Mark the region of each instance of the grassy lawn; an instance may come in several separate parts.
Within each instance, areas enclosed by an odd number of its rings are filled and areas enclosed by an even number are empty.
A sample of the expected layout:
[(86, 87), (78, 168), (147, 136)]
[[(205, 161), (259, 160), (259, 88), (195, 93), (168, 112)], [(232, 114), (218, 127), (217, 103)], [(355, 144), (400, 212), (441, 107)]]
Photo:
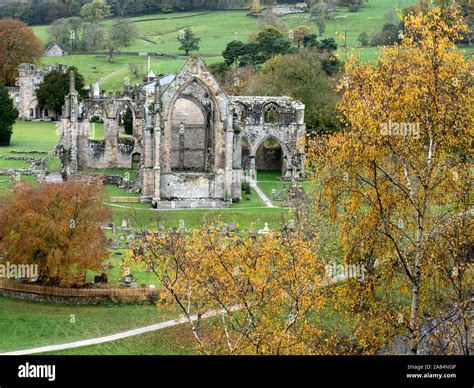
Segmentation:
[[(281, 175), (280, 171), (257, 171), (257, 183), (259, 187), (271, 201), (274, 206), (282, 207), (283, 201), (278, 200), (278, 193), (281, 192), (282, 199), (286, 198), (288, 190), (291, 186), (291, 182), (281, 180)], [(296, 183), (302, 186), (309, 195), (312, 191), (312, 183), (308, 181), (301, 182)], [(276, 195), (271, 195), (273, 191)]]
[(135, 336), (120, 340), (102, 344), (54, 352), (44, 353), (41, 355), (138, 355), (191, 355), (196, 354), (195, 342), (188, 325), (179, 325), (177, 326), (168, 328), (145, 334)]
[[(10, 190), (13, 185), (17, 183), (15, 179), (10, 176), (0, 175), (0, 194), (6, 193)], [(21, 181), (26, 182), (33, 185), (37, 182), (36, 181), (35, 177), (26, 175), (21, 175), (20, 178)]]
[(60, 173), (61, 171), (61, 162), (59, 157), (50, 157), (48, 160), (48, 171), (52, 173)]
[[(0, 297), (0, 331), (2, 335), (0, 341), (0, 352), (10, 351), (63, 343), (103, 336), (168, 320), (178, 316), (176, 312), (151, 305), (120, 305), (100, 306), (74, 306), (37, 302), (29, 302)], [(75, 318), (75, 323), (70, 323), (72, 313)]]
[(31, 163), (26, 161), (18, 160), (10, 160), (0, 159), (0, 168), (11, 168), (16, 169), (25, 168), (29, 167)]
[[(417, 0), (377, 0), (373, 1), (365, 2), (363, 6), (358, 12), (349, 12), (347, 8), (340, 8), (336, 11), (330, 13), (326, 23), (325, 31), (322, 37), (333, 37), (341, 46), (344, 42), (343, 36), (345, 35), (348, 46), (359, 47), (358, 38), (361, 32), (366, 32), (369, 36), (373, 33), (381, 30), (384, 23), (386, 22), (385, 15), (392, 11), (395, 11), (400, 3), (402, 9), (417, 4)], [(287, 16), (283, 19), (288, 23), (289, 28), (293, 28), (300, 25), (307, 25), (311, 27), (312, 31), (319, 34), (316, 25), (308, 22), (306, 14), (296, 14)]]
[[(54, 57), (42, 57), (42, 63), (46, 65), (59, 63), (77, 67), (79, 71), (85, 78), (86, 85), (92, 84), (99, 80), (101, 90), (113, 91), (122, 90), (125, 78), (129, 77), (131, 85), (141, 82), (141, 77), (134, 77), (129, 70), (129, 64), (133, 63), (142, 65), (144, 74), (146, 73), (147, 63), (147, 57), (124, 55), (118, 55), (114, 57), (113, 63), (108, 63), (108, 56), (104, 55), (72, 55), (60, 58)], [(177, 72), (184, 65), (184, 60), (163, 59), (151, 58), (151, 67), (156, 74), (167, 74)]]
[[(16, 155), (13, 151), (20, 151), (24, 152), (31, 151), (43, 151), (47, 152), (52, 151), (59, 138), (56, 125), (58, 123), (48, 122), (33, 122), (17, 121), (14, 126), (10, 146), (6, 147), (0, 147), (0, 168), (12, 168), (16, 169), (29, 167), (31, 162), (19, 160), (5, 160), (4, 157)], [(18, 156), (37, 158), (43, 157), (45, 155), (25, 154), (20, 155), (16, 154)], [(51, 168), (57, 168), (57, 163), (52, 161)], [(2, 187), (0, 183), (0, 188)]]
[(6, 151), (17, 150), (25, 151), (30, 150), (47, 151), (51, 151), (58, 141), (59, 137), (58, 122), (48, 122), (26, 121), (17, 121), (13, 128), (13, 133), (10, 146), (8, 147), (0, 147), (0, 154)]
[(130, 220), (131, 225), (142, 225), (157, 229), (159, 225), (163, 225), (167, 228), (177, 227), (183, 225), (188, 230), (200, 227), (204, 223), (220, 221), (230, 224), (238, 225), (242, 228), (247, 229), (251, 228), (262, 229), (266, 221), (270, 228), (279, 228), (281, 222), (286, 221), (291, 218), (290, 211), (286, 209), (270, 208), (236, 208), (212, 210), (200, 209), (178, 210), (155, 210), (150, 208), (149, 204), (114, 204), (109, 206), (113, 209), (113, 221), (116, 225), (120, 225), (123, 219)]
[[(20, 151), (24, 152), (31, 151), (42, 151), (47, 152), (52, 151), (59, 138), (58, 132), (56, 127), (57, 123), (51, 122), (17, 121), (14, 125), (10, 146), (6, 147), (0, 147), (0, 157), (15, 155), (11, 151)], [(15, 160), (9, 161), (0, 159), (0, 168), (10, 167), (15, 168), (28, 167), (29, 163)], [(22, 156), (39, 158), (43, 155), (17, 155)]]
[[(185, 12), (165, 14), (156, 14), (129, 18), (137, 27), (139, 38), (125, 51), (142, 52), (155, 52), (176, 55), (184, 54), (178, 50), (179, 44), (177, 37), (180, 30), (190, 27), (197, 36), (201, 38), (199, 53), (211, 56), (219, 56), (224, 49), (227, 43), (235, 39), (246, 41), (251, 34), (260, 28), (259, 19), (246, 16), (247, 11), (215, 11), (207, 13), (197, 12)], [(357, 38), (361, 32), (365, 32), (369, 35), (380, 30), (385, 21), (385, 15), (391, 11), (395, 11), (399, 4), (404, 8), (416, 4), (416, 0), (378, 0), (366, 3), (358, 12), (349, 12), (347, 8), (341, 8), (334, 12), (330, 13), (323, 36), (337, 38), (346, 32), (347, 43), (352, 46), (358, 46)], [(294, 14), (281, 17), (290, 29), (302, 25), (307, 25), (314, 32), (319, 34), (316, 24), (308, 20), (307, 14)], [(34, 31), (45, 45), (48, 39), (47, 26), (34, 26)], [(106, 28), (113, 24), (114, 20), (108, 20), (103, 23)]]

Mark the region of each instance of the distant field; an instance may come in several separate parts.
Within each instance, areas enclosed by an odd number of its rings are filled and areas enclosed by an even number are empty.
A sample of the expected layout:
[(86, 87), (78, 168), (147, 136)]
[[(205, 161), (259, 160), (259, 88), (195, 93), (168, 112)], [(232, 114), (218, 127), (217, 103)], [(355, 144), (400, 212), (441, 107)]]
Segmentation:
[[(210, 63), (222, 60), (221, 54), (228, 42), (235, 39), (246, 41), (251, 34), (259, 30), (260, 24), (256, 18), (248, 17), (245, 11), (220, 11), (207, 13), (193, 12), (148, 15), (130, 18), (135, 24), (139, 33), (139, 37), (132, 46), (122, 50), (130, 52), (147, 52), (164, 53), (172, 55), (184, 55), (178, 50), (179, 44), (177, 37), (179, 30), (190, 26), (196, 35), (201, 38), (199, 54), (206, 56), (206, 62)], [(415, 4), (417, 0), (375, 0), (364, 4), (359, 12), (351, 13), (345, 8), (331, 14), (327, 22), (324, 37), (334, 37), (340, 46), (345, 42), (340, 37), (346, 35), (348, 46), (358, 46), (357, 38), (361, 32), (371, 33), (380, 30), (385, 21), (385, 15), (400, 4), (402, 8)], [(134, 56), (116, 55), (113, 63), (109, 65), (107, 56), (87, 55), (75, 55), (67, 57), (46, 57), (41, 60), (45, 64), (63, 63), (76, 66), (85, 77), (87, 85), (98, 80), (102, 89), (114, 91), (120, 90), (126, 77), (133, 83), (139, 82), (141, 78), (132, 76), (129, 69), (129, 63), (142, 65), (143, 73), (146, 72), (147, 60), (146, 56)], [(151, 67), (156, 74), (164, 74), (176, 72), (185, 63), (183, 59), (160, 58), (153, 57)], [(308, 20), (307, 14), (297, 14), (281, 17), (290, 29), (303, 24), (309, 27), (317, 34), (317, 26)], [(47, 26), (35, 26), (34, 31), (45, 45), (48, 39)], [(375, 58), (376, 48), (367, 48), (362, 50), (362, 59), (371, 61)], [(108, 27), (113, 23), (112, 19), (102, 23)], [(344, 52), (340, 48), (339, 53), (344, 57)]]
[[(85, 76), (86, 85), (92, 84), (99, 80), (101, 90), (112, 91), (122, 90), (125, 78), (129, 78), (131, 85), (142, 82), (141, 77), (135, 77), (130, 73), (129, 64), (135, 63), (141, 66), (143, 74), (146, 74), (148, 60), (147, 57), (124, 55), (120, 55), (114, 56), (113, 64), (108, 62), (108, 56), (104, 55), (73, 55), (59, 58), (55, 57), (42, 57), (42, 63), (46, 65), (55, 64), (59, 62), (66, 65), (77, 67), (81, 73)], [(184, 60), (165, 59), (153, 57), (151, 59), (151, 68), (157, 74), (167, 74), (176, 72), (182, 67), (185, 62)], [(221, 56), (214, 58), (206, 58), (205, 62), (210, 63), (221, 60)]]
[[(247, 11), (219, 11), (210, 13), (196, 12), (175, 13), (167, 14), (157, 14), (135, 17), (128, 19), (135, 23), (140, 37), (125, 51), (161, 52), (169, 54), (181, 55), (183, 53), (178, 50), (179, 44), (177, 37), (179, 30), (191, 27), (196, 35), (201, 38), (200, 47), (200, 53), (208, 55), (220, 55), (228, 42), (234, 39), (245, 41), (248, 36), (260, 28), (259, 20), (246, 15)], [(347, 42), (351, 45), (358, 45), (357, 38), (361, 32), (371, 33), (380, 30), (385, 21), (385, 15), (391, 11), (395, 11), (400, 4), (402, 8), (416, 4), (418, 0), (374, 0), (367, 3), (357, 12), (349, 12), (347, 8), (343, 8), (331, 14), (326, 23), (325, 37), (336, 37), (347, 32)], [(295, 14), (281, 17), (290, 29), (303, 24), (308, 26), (317, 34), (317, 26), (308, 19), (308, 14)], [(47, 26), (38, 26), (34, 28), (36, 35), (45, 43), (48, 41)], [(107, 20), (103, 24), (108, 27), (113, 23), (113, 20)]]

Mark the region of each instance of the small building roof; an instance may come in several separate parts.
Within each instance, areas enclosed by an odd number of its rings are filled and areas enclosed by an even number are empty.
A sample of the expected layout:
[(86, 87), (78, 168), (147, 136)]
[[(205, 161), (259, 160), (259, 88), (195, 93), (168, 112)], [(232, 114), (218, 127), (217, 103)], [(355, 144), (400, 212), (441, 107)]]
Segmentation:
[(67, 52), (67, 50), (66, 50), (59, 44), (55, 42), (54, 42), (50, 44), (49, 44), (45, 50), (46, 51), (48, 51), (52, 49), (56, 46), (59, 47), (62, 51)]
[[(174, 74), (169, 74), (159, 79), (160, 86), (165, 86), (169, 84), (174, 80), (175, 76)], [(154, 90), (154, 89), (156, 85), (156, 80), (153, 81), (148, 83), (144, 86), (145, 91), (146, 90)]]

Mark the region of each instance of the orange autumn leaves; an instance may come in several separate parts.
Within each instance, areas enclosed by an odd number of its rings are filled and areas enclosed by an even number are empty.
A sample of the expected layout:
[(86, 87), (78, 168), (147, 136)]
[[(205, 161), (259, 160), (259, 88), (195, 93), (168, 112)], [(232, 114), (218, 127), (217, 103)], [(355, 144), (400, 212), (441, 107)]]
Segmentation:
[(222, 309), (225, 313), (203, 327), (203, 323), (199, 320), (190, 323), (193, 332), (201, 351), (208, 354), (284, 354), (311, 353), (320, 333), (311, 323), (311, 319), (321, 307), (323, 300), (320, 289), (324, 268), (322, 261), (317, 258), (313, 244), (296, 236), (278, 232), (262, 235), (245, 236), (236, 231), (228, 232), (220, 225), (203, 227), (189, 234), (160, 232), (156, 235), (146, 237), (132, 248), (129, 259), (133, 263), (145, 263), (154, 271), (162, 286), (162, 297), (176, 304), (187, 318), (196, 313), (200, 318), (204, 312)]
[(43, 54), (43, 48), (41, 42), (35, 35), (32, 29), (28, 25), (21, 21), (9, 18), (0, 20), (0, 82), (13, 87), (18, 74), (18, 66), (22, 63), (35, 63)]
[(19, 184), (13, 188), (13, 192), (0, 198), (0, 246), (1, 258), (12, 263), (37, 264), (42, 281), (65, 286), (75, 284), (89, 270), (101, 270), (101, 262), (108, 257), (107, 242), (100, 225), (111, 215), (102, 203), (102, 185), (97, 183), (89, 184), (78, 181), (71, 181), (63, 184), (43, 184), (38, 187), (32, 187), (25, 184)]

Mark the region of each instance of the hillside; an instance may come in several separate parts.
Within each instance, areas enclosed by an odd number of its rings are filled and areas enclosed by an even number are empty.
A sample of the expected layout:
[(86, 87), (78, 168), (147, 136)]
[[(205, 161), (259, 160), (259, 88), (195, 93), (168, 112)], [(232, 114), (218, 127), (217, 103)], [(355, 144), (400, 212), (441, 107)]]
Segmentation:
[[(139, 53), (163, 53), (175, 56), (183, 54), (178, 51), (179, 43), (176, 38), (179, 30), (190, 26), (196, 35), (201, 38), (199, 54), (206, 56), (207, 63), (221, 60), (220, 55), (228, 42), (234, 39), (245, 41), (248, 36), (260, 28), (259, 21), (255, 18), (248, 17), (244, 11), (222, 11), (220, 12), (190, 12), (148, 15), (129, 19), (136, 25), (140, 37), (125, 51)], [(358, 12), (350, 12), (344, 8), (333, 13), (327, 22), (324, 37), (334, 37), (339, 45), (344, 44), (340, 37), (345, 35), (349, 46), (358, 46), (357, 37), (364, 31), (370, 34), (381, 29), (385, 21), (384, 15), (395, 10), (399, 3), (399, 0), (371, 0)], [(129, 77), (132, 83), (139, 80), (130, 73), (128, 63), (140, 63), (145, 71), (147, 61), (146, 56), (117, 56), (112, 64), (109, 64), (105, 55), (75, 55), (63, 58), (45, 57), (42, 63), (50, 64), (59, 62), (76, 66), (85, 76), (88, 84), (101, 79), (101, 87), (110, 90), (119, 89), (125, 77)], [(162, 74), (175, 71), (181, 67), (184, 60), (180, 59), (153, 57), (152, 68), (155, 73)], [(297, 14), (281, 17), (289, 29), (305, 24), (316, 33), (318, 27), (307, 19), (307, 14)], [(33, 30), (46, 46), (48, 40), (47, 26), (36, 26)], [(368, 48), (363, 51), (363, 58), (370, 60), (374, 57), (377, 48)], [(402, 8), (415, 4), (417, 0), (400, 0)], [(104, 22), (104, 26), (109, 26), (115, 21), (111, 19)]]

